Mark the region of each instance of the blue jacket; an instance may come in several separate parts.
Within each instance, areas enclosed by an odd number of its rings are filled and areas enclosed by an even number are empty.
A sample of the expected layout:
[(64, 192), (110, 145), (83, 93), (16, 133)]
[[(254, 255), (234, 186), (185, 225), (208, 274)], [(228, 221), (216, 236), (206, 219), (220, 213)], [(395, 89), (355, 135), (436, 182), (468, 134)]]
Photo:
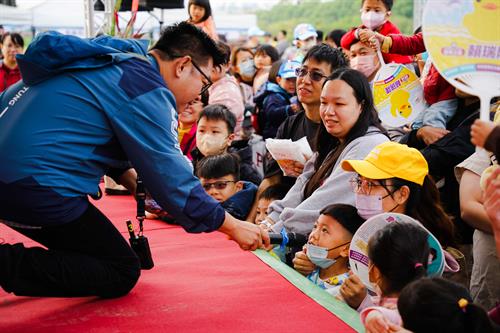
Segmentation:
[(257, 191), (257, 186), (251, 182), (243, 181), (243, 188), (232, 196), (222, 203), (222, 205), (226, 210), (230, 214), (239, 219), (245, 220), (249, 213), (252, 207)]
[(254, 97), (254, 101), (258, 109), (258, 123), (264, 139), (269, 138), (275, 138), (277, 131), (279, 127), (289, 115), (293, 114), (293, 113), (290, 107), (290, 99), (292, 96), (285, 91), (282, 87), (277, 84), (268, 81), (262, 86)]
[(177, 132), (177, 117), (175, 99), (159, 72), (155, 59), (146, 53), (146, 46), (139, 41), (114, 39), (106, 36), (86, 40), (49, 31), (37, 36), (23, 55), (18, 55), (18, 63), (24, 79), (0, 94), (0, 219), (27, 225), (47, 226), (67, 223), (79, 217), (89, 205), (87, 195), (96, 194), (101, 177), (111, 168), (126, 168), (129, 160), (141, 176), (148, 190), (159, 204), (176, 217), (177, 221), (189, 232), (202, 232), (216, 230), (223, 222), (225, 214), (223, 207), (204, 192), (198, 180), (193, 175), (190, 163), (183, 157), (179, 147)]

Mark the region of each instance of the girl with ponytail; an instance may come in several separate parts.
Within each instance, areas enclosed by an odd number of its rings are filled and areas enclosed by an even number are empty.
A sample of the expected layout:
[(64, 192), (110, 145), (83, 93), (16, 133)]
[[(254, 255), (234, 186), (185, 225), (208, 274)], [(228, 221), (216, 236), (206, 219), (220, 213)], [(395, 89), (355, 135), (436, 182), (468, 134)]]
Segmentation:
[(426, 271), (429, 260), (430, 250), (428, 243), (428, 233), (422, 228), (414, 224), (393, 222), (375, 233), (368, 242), (369, 274), (370, 281), (377, 292), (377, 297), (366, 297), (359, 308), (361, 319), (368, 332), (383, 332), (388, 330), (389, 325), (393, 324), (398, 325), (402, 324), (397, 308), (398, 297), (405, 286), (414, 281), (426, 275)]
[(463, 286), (448, 280), (441, 278), (425, 278), (413, 282), (404, 288), (399, 297), (397, 306), (402, 319), (404, 328), (412, 332), (417, 333), (437, 332), (444, 333), (491, 333), (500, 331), (497, 326), (494, 330), (494, 325), (489, 319), (484, 309), (473, 303), (467, 289)]

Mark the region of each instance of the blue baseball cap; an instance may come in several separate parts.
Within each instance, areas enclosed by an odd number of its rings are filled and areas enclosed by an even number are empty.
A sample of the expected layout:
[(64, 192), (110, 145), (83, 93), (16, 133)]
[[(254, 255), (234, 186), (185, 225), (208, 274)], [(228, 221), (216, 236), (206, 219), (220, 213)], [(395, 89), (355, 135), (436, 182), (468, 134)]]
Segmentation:
[(259, 27), (255, 26), (248, 28), (247, 34), (249, 37), (254, 36), (263, 36), (265, 35), (265, 31), (261, 30)]
[(278, 76), (284, 79), (291, 78), (295, 78), (296, 76), (296, 69), (301, 67), (301, 63), (297, 61), (292, 60), (288, 60), (288, 61), (282, 63), (279, 69), (277, 76)]
[(316, 30), (311, 24), (303, 23), (298, 25), (297, 25), (294, 30), (294, 39), (302, 40), (302, 41), (307, 39), (311, 37), (316, 37), (318, 36)]

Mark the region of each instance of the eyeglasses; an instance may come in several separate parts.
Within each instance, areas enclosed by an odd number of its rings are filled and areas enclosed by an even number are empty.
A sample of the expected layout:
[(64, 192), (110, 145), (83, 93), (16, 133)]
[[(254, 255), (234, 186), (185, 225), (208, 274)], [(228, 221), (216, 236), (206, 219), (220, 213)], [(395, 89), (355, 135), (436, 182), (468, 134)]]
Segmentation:
[(295, 69), (295, 75), (296, 73), (297, 77), (305, 77), (308, 73), (311, 80), (314, 81), (318, 82), (325, 78), (327, 78), (327, 76), (322, 74), (322, 73), (315, 71), (309, 71), (306, 69), (302, 67)]
[(200, 95), (202, 95), (210, 88), (213, 83), (209, 77), (203, 72), (193, 59), (191, 59), (191, 61), (193, 65), (199, 73), (203, 76), (205, 80), (203, 83), (202, 90), (201, 88)]
[(230, 182), (231, 183), (236, 183), (236, 181), (228, 180), (224, 180), (226, 181), (218, 181), (211, 183), (206, 183), (202, 184), (202, 188), (203, 187), (205, 191), (209, 191), (213, 186), (216, 190), (224, 190)]
[(370, 195), (373, 187), (383, 187), (387, 189), (385, 185), (381, 184), (377, 184), (371, 181), (364, 179), (362, 179), (356, 176), (351, 179), (350, 180), (351, 187), (354, 193), (362, 193), (368, 195)]

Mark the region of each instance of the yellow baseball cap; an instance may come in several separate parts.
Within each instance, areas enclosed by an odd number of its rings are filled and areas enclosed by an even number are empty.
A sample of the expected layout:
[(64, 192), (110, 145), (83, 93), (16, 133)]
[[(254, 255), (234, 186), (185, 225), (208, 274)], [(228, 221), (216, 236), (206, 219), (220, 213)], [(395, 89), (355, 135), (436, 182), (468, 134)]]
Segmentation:
[(364, 177), (372, 179), (380, 179), (399, 178), (422, 185), (424, 181), (425, 177), (428, 173), (428, 165), (423, 155), (417, 149), (411, 148), (406, 145), (393, 142), (386, 142), (374, 147), (364, 160), (346, 160), (342, 161), (342, 168), (346, 171), (354, 171)]

